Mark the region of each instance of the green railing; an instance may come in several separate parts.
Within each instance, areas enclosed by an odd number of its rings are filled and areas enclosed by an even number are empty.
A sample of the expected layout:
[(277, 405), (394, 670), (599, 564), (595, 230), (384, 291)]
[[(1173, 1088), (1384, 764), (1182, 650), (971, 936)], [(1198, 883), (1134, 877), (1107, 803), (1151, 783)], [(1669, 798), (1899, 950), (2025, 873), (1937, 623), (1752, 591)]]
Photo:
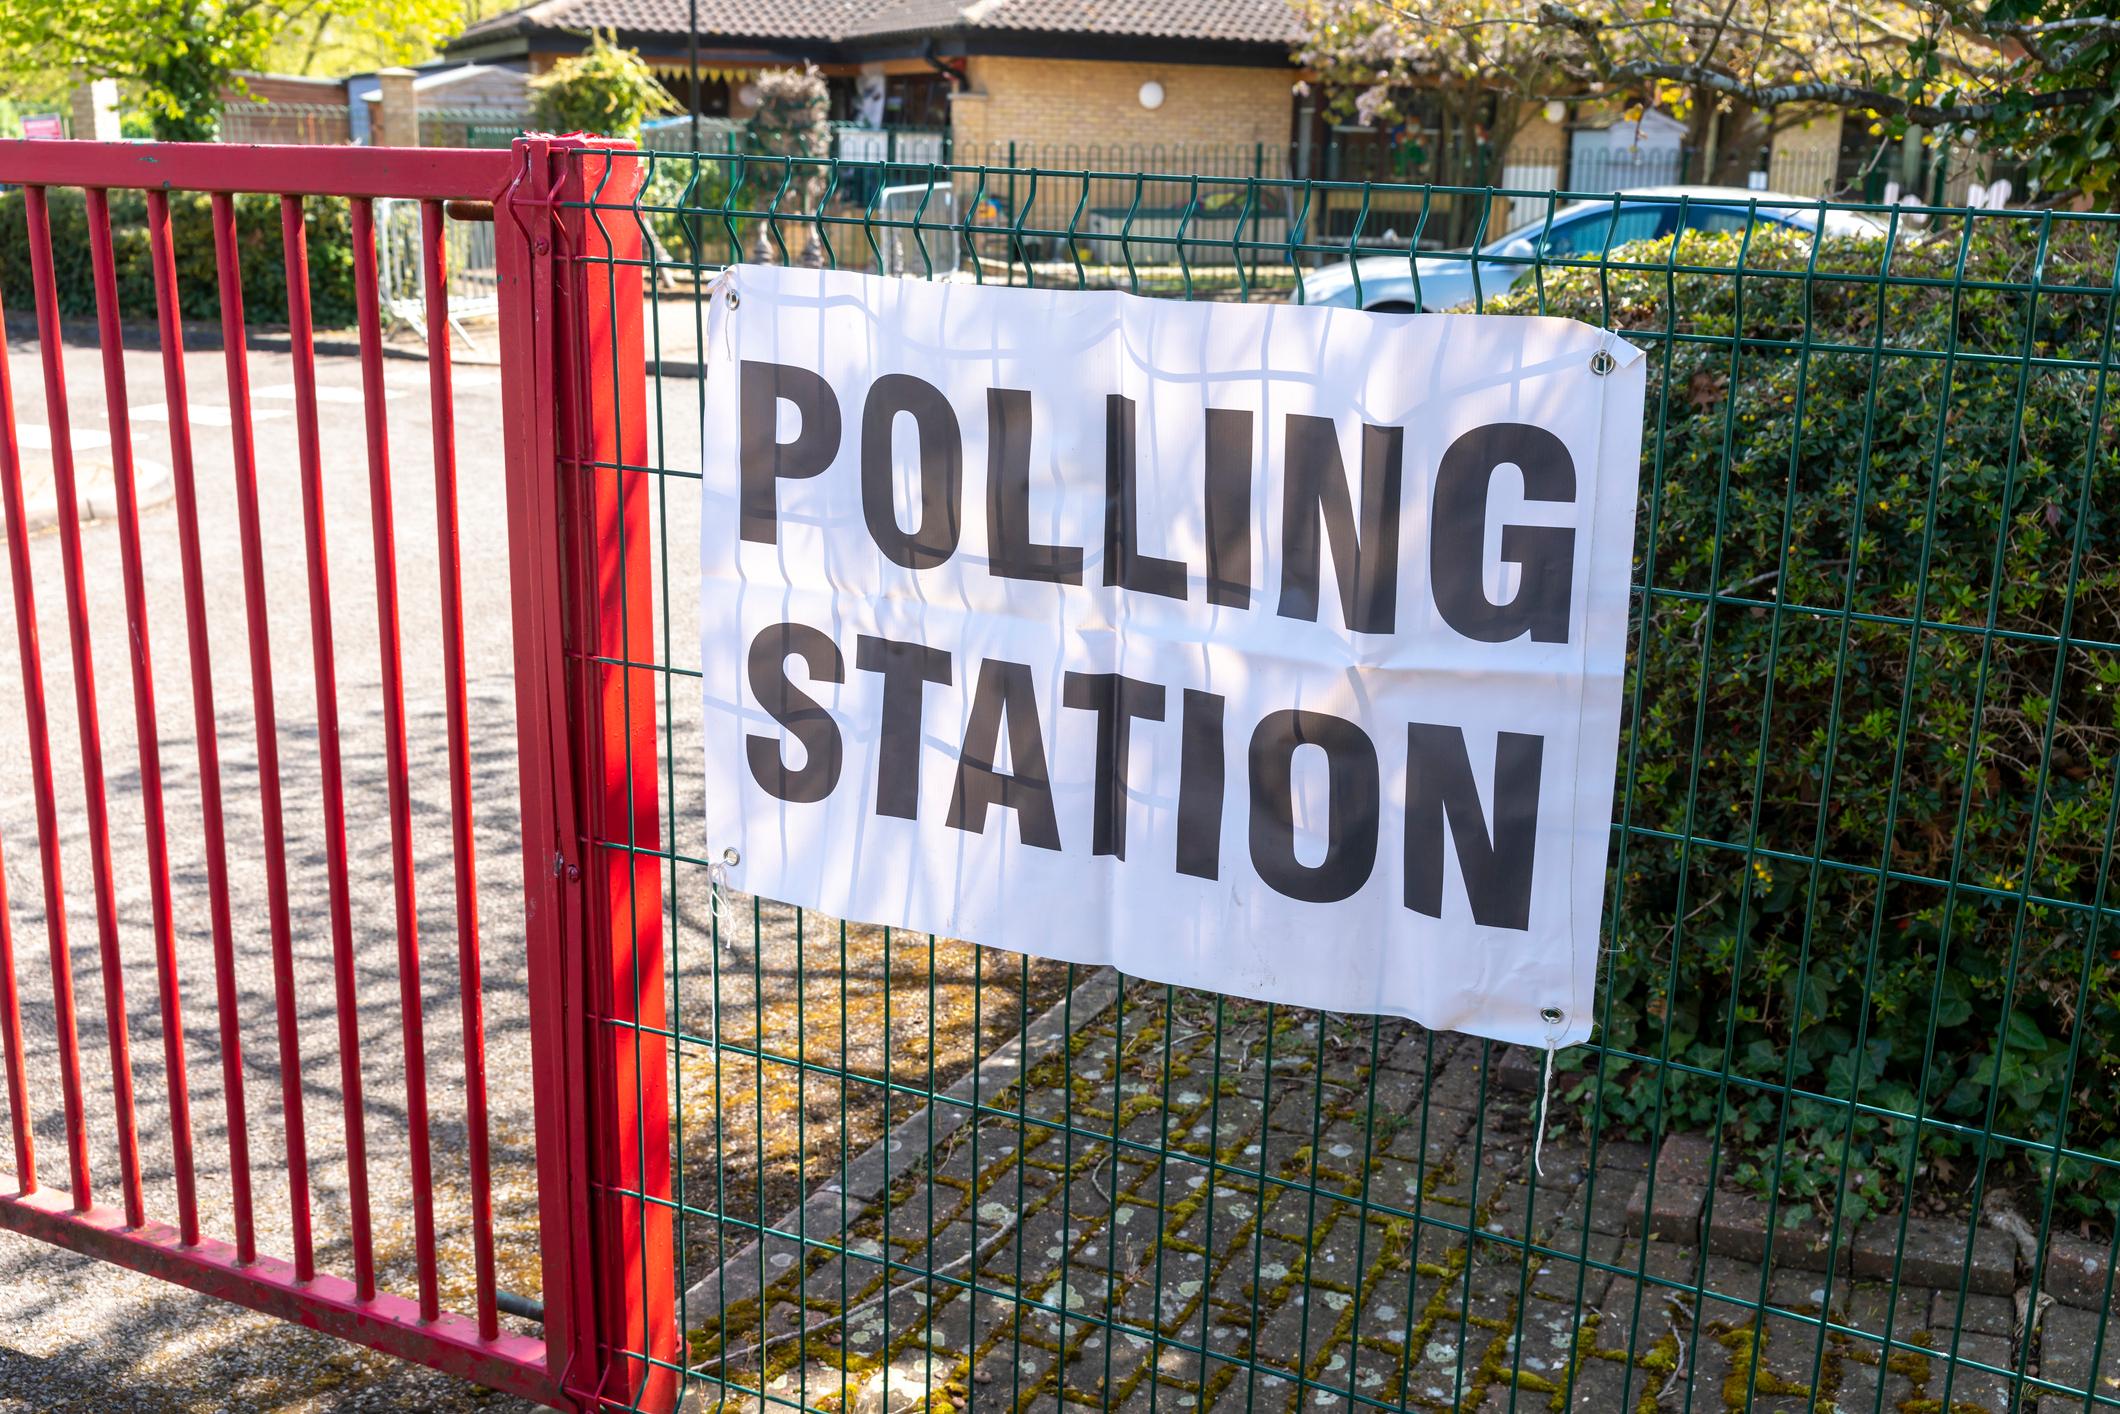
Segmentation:
[[(677, 1120), (676, 1206), (687, 1380), (711, 1408), (892, 1409), (2083, 1410), (2120, 1408), (2120, 1332), (2111, 1320), (2120, 1155), (2120, 909), (2112, 881), (2120, 788), (2120, 467), (2111, 384), (2120, 225), (2107, 215), (1870, 208), (1875, 229), (1837, 237), (1679, 199), (1655, 203), (1668, 236), (1559, 256), (1542, 240), (1477, 260), (1366, 246), (1369, 210), (1475, 211), (1476, 240), (1527, 219), (1550, 231), (1571, 205), (1555, 193), (970, 166), (905, 169), (658, 154), (640, 202), (590, 198), (595, 220), (647, 227), (657, 278), (648, 329), (652, 463), (580, 474), (648, 482), (655, 506), (656, 616), (627, 639), (658, 681)], [(721, 891), (698, 785), (698, 657), (687, 562), (698, 542), (703, 278), (734, 251), (968, 280), (1234, 299), (1305, 299), (1304, 275), (1360, 253), (1368, 280), (1465, 267), (1472, 303), (1492, 314), (1559, 314), (1619, 330), (1650, 353), (1634, 598), (1596, 1038), (1563, 1054), (1542, 1109), (1538, 1057), (1389, 1020), (1270, 1007), (823, 917)], [(1352, 209), (1352, 234), (1319, 235), (1322, 210)]]

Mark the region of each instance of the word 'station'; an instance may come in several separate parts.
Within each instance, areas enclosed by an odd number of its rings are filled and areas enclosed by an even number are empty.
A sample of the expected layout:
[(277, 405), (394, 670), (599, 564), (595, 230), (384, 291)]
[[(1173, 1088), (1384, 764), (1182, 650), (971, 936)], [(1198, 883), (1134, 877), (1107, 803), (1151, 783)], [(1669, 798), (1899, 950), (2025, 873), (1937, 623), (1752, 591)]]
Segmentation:
[(709, 846), (737, 849), (733, 882), (759, 895), (833, 913), (1295, 1006), (1380, 1012), (1529, 1045), (1563, 1045), (1588, 1037), (1612, 804), (1644, 384), (1640, 351), (1574, 321), (1150, 301), (1112, 293), (988, 288), (745, 266), (722, 277), (712, 305), (703, 444), (701, 627)]

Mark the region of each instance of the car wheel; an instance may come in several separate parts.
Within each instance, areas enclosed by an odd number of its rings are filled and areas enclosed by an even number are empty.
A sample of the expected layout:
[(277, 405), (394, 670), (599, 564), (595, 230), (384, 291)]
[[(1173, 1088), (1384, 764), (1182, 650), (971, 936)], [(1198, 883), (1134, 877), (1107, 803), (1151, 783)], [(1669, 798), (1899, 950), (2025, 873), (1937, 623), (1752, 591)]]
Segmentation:
[(1411, 314), (1420, 312), (1419, 307), (1410, 301), (1388, 300), (1371, 304), (1365, 307), (1368, 312)]

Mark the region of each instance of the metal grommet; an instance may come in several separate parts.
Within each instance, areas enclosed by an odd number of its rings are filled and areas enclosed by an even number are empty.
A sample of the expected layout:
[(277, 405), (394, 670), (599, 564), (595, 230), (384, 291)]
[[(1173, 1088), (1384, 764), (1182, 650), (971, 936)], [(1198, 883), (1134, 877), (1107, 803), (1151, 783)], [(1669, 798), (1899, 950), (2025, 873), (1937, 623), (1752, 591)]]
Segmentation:
[(740, 303), (738, 292), (732, 287), (726, 290), (725, 300), (728, 307), (732, 309), (739, 307)]
[(1540, 1015), (1542, 1020), (1549, 1026), (1558, 1027), (1565, 1021), (1565, 1013), (1561, 1008), (1549, 1006), (1541, 1010)]
[(733, 867), (739, 864), (741, 857), (739, 851), (733, 847), (726, 847), (722, 853), (722, 860), (725, 866)]
[(1617, 367), (1617, 361), (1609, 351), (1600, 349), (1592, 355), (1589, 364), (1590, 371), (1597, 376), (1606, 376)]

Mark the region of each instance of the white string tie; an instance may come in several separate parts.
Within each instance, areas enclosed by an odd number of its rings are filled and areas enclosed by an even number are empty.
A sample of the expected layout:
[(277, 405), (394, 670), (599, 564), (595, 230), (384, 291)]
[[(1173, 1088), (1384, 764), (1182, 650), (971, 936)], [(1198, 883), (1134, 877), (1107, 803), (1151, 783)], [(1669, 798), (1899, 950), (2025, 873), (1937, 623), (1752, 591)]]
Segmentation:
[(1547, 1042), (1544, 1054), (1542, 1079), (1534, 1143), (1534, 1171), (1541, 1180), (1546, 1176), (1543, 1168), (1542, 1153), (1549, 1111), (1553, 1072), (1558, 1040), (1565, 1021), (1565, 1014), (1560, 1008), (1548, 1007), (1540, 1015), (1547, 1025)]

